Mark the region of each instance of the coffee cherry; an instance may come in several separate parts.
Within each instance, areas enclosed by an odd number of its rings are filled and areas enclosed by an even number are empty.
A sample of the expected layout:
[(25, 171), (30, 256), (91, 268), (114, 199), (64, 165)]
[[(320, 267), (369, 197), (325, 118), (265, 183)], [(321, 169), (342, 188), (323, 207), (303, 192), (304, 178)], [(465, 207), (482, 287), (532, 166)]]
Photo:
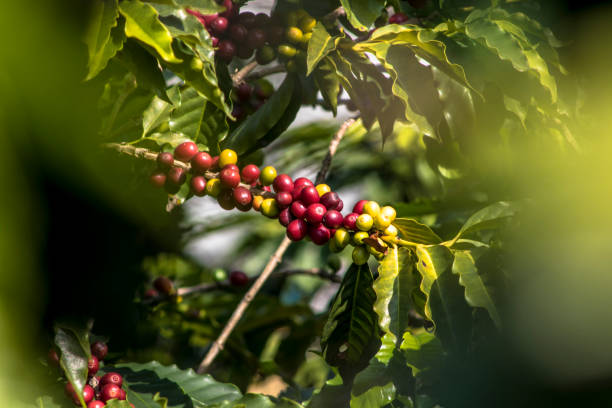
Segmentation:
[(311, 33), (314, 28), (316, 24), (316, 19), (312, 18), (312, 17), (308, 15), (303, 17), (299, 20), (299, 28), (305, 33)]
[(212, 157), (211, 168), (209, 168), (213, 171), (216, 171), (220, 169), (219, 164), (219, 156), (217, 155)]
[(235, 201), (237, 207), (241, 208), (245, 208), (248, 206), (250, 210), (252, 200), (252, 196), (250, 190), (244, 187), (240, 186), (233, 189), (233, 197)]
[(391, 225), (391, 219), (380, 212), (374, 219), (374, 227), (379, 230), (384, 230)]
[(236, 164), (238, 160), (238, 157), (235, 151), (231, 149), (225, 149), (220, 153), (219, 158), (219, 167), (222, 168), (230, 164)]
[(276, 194), (276, 199), (278, 204), (280, 208), (284, 208), (283, 209), (288, 207), (292, 204), (293, 200), (291, 193), (284, 191), (280, 192)]
[(252, 206), (255, 211), (260, 211), (262, 202), (263, 202), (264, 198), (261, 196), (254, 196), (252, 203)]
[(302, 190), (300, 194), (300, 201), (302, 201), (307, 206), (311, 204), (318, 203), (320, 199), (319, 195), (315, 187), (313, 186), (307, 186), (302, 189)]
[(384, 231), (384, 235), (393, 237), (398, 235), (398, 229), (393, 225), (389, 225)]
[(92, 343), (90, 348), (92, 355), (96, 356), (99, 360), (104, 360), (108, 352), (108, 346), (103, 342), (98, 342), (100, 341)]
[(117, 385), (120, 388), (123, 383), (123, 379), (121, 375), (119, 373), (115, 372), (109, 372), (102, 376), (102, 377), (100, 381), (100, 385), (111, 384)]
[(57, 352), (54, 348), (51, 348), (48, 353), (47, 358), (50, 366), (59, 366), (59, 356)]
[(256, 182), (259, 177), (260, 173), (260, 169), (255, 165), (253, 164), (249, 164), (242, 168), (241, 175), (242, 181), (247, 184), (251, 184), (255, 182)]
[(174, 162), (174, 157), (172, 153), (166, 152), (161, 152), (163, 153), (158, 154), (156, 161), (160, 169), (164, 169), (166, 170), (173, 166)]
[(189, 162), (198, 152), (198, 148), (196, 144), (190, 141), (186, 141), (178, 145), (175, 149), (174, 154), (174, 158), (181, 161), (185, 162)]
[(373, 219), (371, 215), (365, 213), (358, 216), (356, 223), (357, 228), (362, 231), (368, 231), (372, 228), (373, 224)]
[(225, 7), (225, 11), (220, 14), (222, 16), (230, 20), (238, 16), (239, 6), (233, 3), (232, 0), (223, 0), (222, 2), (222, 6)]
[(211, 168), (212, 164), (212, 158), (209, 153), (205, 152), (198, 152), (191, 160), (191, 169), (194, 174), (203, 174)]
[(192, 71), (196, 71), (201, 72), (203, 68), (203, 63), (201, 59), (197, 57), (194, 57), (190, 59), (189, 66)]
[[(236, 89), (236, 95), (238, 96), (239, 100), (244, 102), (249, 100), (251, 97), (252, 92), (252, 88), (248, 83), (242, 82)], [(222, 154), (223, 156), (223, 151)]]
[(286, 29), (285, 35), (287, 40), (293, 43), (300, 43), (302, 40), (303, 36), (303, 32), (297, 27), (290, 27)]
[(309, 33), (304, 33), (303, 38), (302, 36), (301, 47), (302, 49), (307, 50), (308, 46), (308, 43), (312, 37), (312, 32), (307, 32)]
[(88, 376), (93, 376), (99, 369), (99, 362), (98, 358), (94, 355), (92, 355), (88, 360)]
[[(83, 399), (85, 403), (88, 403), (92, 401), (94, 397), (95, 392), (93, 388), (89, 385), (85, 385), (82, 391)], [(80, 405), (80, 403), (78, 400), (78, 396), (75, 401), (74, 400), (75, 404)], [(76, 392), (75, 395), (76, 397)]]
[(274, 191), (278, 193), (279, 192), (283, 191), (288, 192), (292, 192), (294, 185), (293, 181), (289, 175), (285, 174), (279, 174), (274, 180), (273, 185)]
[(245, 44), (240, 44), (238, 47), (237, 52), (237, 56), (242, 59), (249, 59), (253, 56), (254, 50), (254, 49)]
[(389, 206), (385, 206), (381, 208), (380, 213), (382, 215), (387, 218), (392, 222), (395, 220), (396, 216), (396, 211), (393, 207)]
[(319, 196), (323, 196), (325, 194), (332, 191), (329, 185), (325, 184), (318, 184), (317, 186), (316, 184), (316, 189), (319, 195)]
[(280, 212), (279, 217), (279, 223), (284, 226), (287, 227), (295, 218), (291, 213), (289, 208), (285, 208)]
[(207, 181), (205, 188), (205, 193), (210, 196), (216, 198), (220, 194), (221, 190), (221, 182), (220, 180), (216, 178), (212, 178)]
[(127, 394), (125, 390), (121, 389), (120, 392), (120, 396), (117, 398), (120, 400), (126, 400), (127, 396)]
[(295, 197), (299, 197), (302, 190), (304, 188), (308, 186), (314, 186), (314, 184), (308, 179), (304, 177), (298, 177), (294, 182), (294, 188), (292, 194)]
[(269, 43), (274, 46), (277, 46), (283, 42), (285, 34), (285, 31), (283, 27), (279, 26), (272, 26), (267, 29), (267, 38)]
[(206, 187), (206, 179), (202, 176), (193, 176), (190, 182), (190, 188), (192, 193), (196, 196), (201, 197), (205, 195), (206, 193), (205, 189)]
[(220, 16), (213, 20), (210, 26), (211, 29), (214, 35), (221, 35), (227, 30), (229, 22), (228, 22), (227, 18), (223, 17)]
[(269, 45), (264, 45), (258, 49), (255, 57), (258, 64), (262, 65), (266, 65), (272, 62), (276, 57), (276, 53), (273, 47)]
[(363, 213), (369, 215), (373, 218), (375, 218), (380, 212), (380, 208), (379, 204), (375, 201), (369, 201), (367, 202), (366, 202), (363, 208)]
[(254, 28), (249, 31), (246, 45), (252, 48), (255, 49), (262, 47), (266, 41), (266, 33), (263, 29), (259, 28)]
[(217, 56), (222, 60), (227, 63), (231, 62), (235, 55), (236, 55), (237, 49), (236, 45), (230, 40), (221, 40), (218, 45), (218, 48), (215, 54)]
[(283, 56), (287, 58), (292, 58), (296, 55), (297, 51), (293, 46), (286, 44), (282, 44), (278, 46), (278, 53)]
[(218, 48), (219, 42), (219, 38), (212, 36), (211, 39), (212, 46), (216, 48), (217, 46)]
[(254, 13), (250, 12), (246, 11), (248, 12), (243, 12), (238, 15), (238, 22), (243, 25), (247, 28), (252, 28), (256, 23), (256, 18)]
[(320, 199), (321, 204), (326, 205), (324, 206), (328, 209), (336, 209), (337, 206), (340, 201), (340, 199), (337, 193), (335, 192), (330, 191), (322, 195)]
[(263, 13), (257, 13), (255, 16), (255, 25), (261, 28), (267, 28), (271, 21), (271, 19), (267, 14)]
[(87, 408), (103, 408), (105, 407), (105, 403), (103, 401), (97, 400), (93, 400), (88, 403)]
[(403, 13), (399, 12), (391, 16), (388, 20), (390, 24), (401, 24), (409, 20), (409, 17)]
[(358, 215), (363, 213), (363, 211), (365, 204), (369, 201), (365, 200), (359, 200), (355, 205), (352, 212), (358, 214)]
[(274, 181), (277, 176), (277, 173), (275, 168), (271, 166), (267, 166), (262, 169), (260, 177), (261, 182), (265, 186), (271, 185)]
[(155, 298), (159, 296), (159, 292), (156, 290), (152, 288), (149, 288), (144, 294), (144, 298), (146, 299), (150, 299)]
[(333, 235), (333, 240), (336, 244), (338, 248), (342, 249), (347, 246), (350, 242), (351, 238), (350, 234), (347, 230), (343, 228), (338, 228)]
[(229, 167), (225, 168), (225, 167), (219, 172), (219, 178), (222, 185), (228, 188), (233, 188), (238, 186), (240, 182), (240, 173), (233, 168)]
[(231, 285), (235, 286), (240, 287), (246, 286), (248, 284), (249, 280), (248, 276), (243, 272), (241, 271), (232, 271), (229, 275), (229, 280)]
[(275, 218), (279, 216), (280, 210), (278, 205), (275, 199), (271, 198), (268, 198), (264, 199), (261, 205), (261, 210), (262, 214), (269, 218)]
[(340, 199), (338, 203), (334, 209), (338, 211), (342, 211), (342, 210), (344, 206), (343, 201)]
[[(158, 276), (153, 282), (153, 287), (161, 293), (166, 295), (170, 295), (173, 291), (174, 289), (172, 281), (168, 278), (164, 276)], [(106, 376), (106, 374), (103, 378), (103, 381)]]
[(232, 170), (237, 172), (241, 172), (240, 171), (239, 167), (235, 164), (228, 164), (224, 166), (223, 165), (222, 169), (227, 169)]
[(323, 218), (323, 222), (326, 227), (331, 228), (338, 228), (341, 226), (343, 221), (343, 217), (341, 213), (335, 210), (328, 210), (325, 214)]
[(221, 207), (222, 208), (226, 210), (231, 210), (235, 207), (235, 203), (233, 195), (233, 191), (230, 189), (222, 189), (220, 193), (217, 198), (217, 202)]
[(353, 231), (357, 229), (356, 223), (359, 215), (356, 213), (350, 213), (350, 214), (343, 218), (343, 226), (348, 230)]
[(167, 182), (168, 182), (176, 186), (179, 186), (183, 184), (186, 180), (186, 171), (182, 168), (177, 167), (173, 167), (168, 171), (167, 176)]
[(118, 399), (121, 395), (121, 389), (118, 385), (109, 383), (103, 386), (101, 392), (101, 399), (105, 402), (106, 402), (112, 399)]
[(370, 254), (364, 246), (358, 246), (356, 247), (355, 247), (352, 253), (352, 257), (353, 261), (356, 265), (361, 265), (366, 264), (370, 256)]
[(308, 231), (308, 227), (305, 221), (301, 219), (296, 219), (291, 221), (287, 227), (286, 234), (289, 239), (293, 241), (299, 241), (303, 239), (307, 235)]
[(312, 225), (316, 225), (322, 222), (324, 216), (327, 210), (325, 206), (319, 203), (313, 203), (308, 206), (305, 216), (307, 222)]
[(331, 234), (328, 228), (321, 224), (317, 226), (311, 226), (308, 231), (308, 234), (314, 244), (318, 245), (323, 245), (327, 243), (330, 239)]
[(367, 232), (363, 231), (359, 231), (354, 234), (352, 238), (354, 246), (355, 245), (364, 245), (364, 241), (363, 240), (369, 237), (369, 234)]
[(302, 219), (306, 216), (307, 208), (302, 202), (298, 201), (294, 201), (291, 205), (290, 210), (293, 216), (297, 218)]
[(329, 242), (329, 249), (333, 254), (341, 252), (343, 248), (340, 248), (336, 242), (336, 241), (333, 240), (333, 235), (332, 233), (332, 238)]

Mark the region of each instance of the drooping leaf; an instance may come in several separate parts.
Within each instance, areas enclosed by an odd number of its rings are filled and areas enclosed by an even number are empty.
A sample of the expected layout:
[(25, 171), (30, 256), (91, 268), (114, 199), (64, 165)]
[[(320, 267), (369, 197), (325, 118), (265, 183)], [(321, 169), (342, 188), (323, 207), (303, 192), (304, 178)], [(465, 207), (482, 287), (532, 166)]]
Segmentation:
[(334, 38), (329, 34), (321, 22), (317, 22), (312, 32), (312, 36), (308, 42), (307, 57), (307, 75), (311, 74), (320, 61), (324, 59), (336, 46)]
[(345, 11), (349, 22), (356, 28), (362, 31), (367, 30), (381, 14), (382, 10), (385, 5), (385, 0), (341, 0), (341, 4)]
[(457, 235), (453, 240), (456, 240), (465, 234), (484, 229), (496, 228), (498, 226), (508, 218), (514, 216), (519, 209), (518, 203), (501, 201), (493, 204), (477, 212), (470, 217), (461, 228)]
[(439, 364), (443, 357), (444, 351), (439, 341), (434, 334), (424, 331), (413, 333), (406, 331), (403, 336), (400, 347), (407, 363), (411, 368), (415, 377), (420, 372), (434, 367)]
[(175, 56), (172, 47), (172, 36), (164, 24), (159, 21), (158, 14), (154, 7), (138, 0), (124, 0), (119, 5), (119, 10), (126, 20), (125, 31), (126, 35), (138, 40), (154, 49), (163, 60), (170, 63), (179, 63), (182, 61)]
[(391, 369), (386, 365), (376, 360), (372, 360), (366, 368), (357, 374), (353, 382), (350, 405), (351, 408), (379, 408), (388, 405), (395, 399), (396, 391), (396, 387), (394, 383), (398, 379), (395, 378)]
[[(123, 25), (118, 27), (118, 21), (119, 13), (117, 0), (103, 1), (105, 0), (94, 0), (92, 7), (92, 15), (87, 27), (87, 31), (84, 38), (88, 48), (88, 72), (86, 81), (94, 77), (105, 68), (109, 60), (122, 48), (125, 37)], [(119, 30), (114, 30), (117, 26)]]
[(432, 244), (438, 244), (442, 242), (442, 239), (426, 225), (419, 222), (413, 219), (407, 218), (397, 218), (393, 223), (397, 228), (401, 235), (402, 239), (418, 244), (423, 244), (427, 245)]
[(321, 337), (321, 344), (325, 360), (332, 366), (355, 363), (363, 357), (365, 351), (373, 336), (378, 337), (378, 318), (373, 308), (376, 299), (376, 295), (372, 287), (373, 279), (369, 266), (365, 264), (360, 266), (353, 264), (346, 273), (334, 300)]
[(67, 379), (73, 386), (83, 404), (82, 388), (86, 385), (88, 369), (88, 360), (90, 356), (90, 350), (87, 330), (69, 326), (64, 326), (56, 325), (55, 330), (55, 343), (60, 351), (60, 365)]
[(469, 305), (473, 307), (481, 307), (487, 310), (491, 318), (498, 328), (501, 327), (501, 318), (495, 300), (494, 288), (487, 279), (486, 272), (478, 270), (472, 251), (456, 251), (452, 269), (453, 273), (459, 275), (459, 282), (465, 289), (465, 298)]
[(332, 109), (334, 117), (337, 113), (338, 95), (340, 91), (340, 82), (333, 65), (326, 57), (318, 65), (313, 74), (313, 78), (317, 87), (320, 91), (325, 101)]
[(395, 398), (396, 392), (396, 388), (392, 380), (383, 385), (377, 385), (370, 387), (367, 391), (360, 395), (351, 397), (350, 408), (380, 408), (385, 406), (392, 402)]
[(170, 103), (169, 97), (166, 92), (166, 83), (156, 58), (134, 42), (130, 40), (126, 42), (123, 50), (120, 55), (120, 59), (135, 76), (138, 86), (151, 90), (160, 98)]
[(453, 255), (447, 247), (439, 245), (433, 246), (417, 246), (416, 253), (418, 260), (417, 265), (417, 269), (423, 277), (420, 286), (421, 292), (427, 296), (427, 301), (425, 307), (425, 314), (427, 318), (432, 319), (429, 299), (431, 288), (435, 281), (443, 274), (450, 271), (452, 265)]
[(143, 137), (147, 135), (154, 130), (164, 122), (169, 122), (171, 113), (181, 102), (181, 96), (178, 86), (170, 87), (167, 93), (172, 103), (169, 103), (157, 97), (155, 97), (147, 109), (143, 112)]

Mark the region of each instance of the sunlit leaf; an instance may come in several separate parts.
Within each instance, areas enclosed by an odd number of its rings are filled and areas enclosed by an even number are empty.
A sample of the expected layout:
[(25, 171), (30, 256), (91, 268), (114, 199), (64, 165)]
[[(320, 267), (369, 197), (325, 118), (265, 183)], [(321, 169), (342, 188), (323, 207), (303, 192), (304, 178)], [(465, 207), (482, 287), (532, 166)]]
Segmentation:
[(87, 45), (89, 58), (88, 63), (88, 72), (86, 81), (94, 77), (105, 68), (109, 60), (122, 48), (125, 37), (123, 24), (118, 26), (119, 9), (117, 0), (106, 1), (102, 0), (93, 1), (91, 9), (92, 15), (87, 27), (87, 31), (85, 35), (85, 41)]

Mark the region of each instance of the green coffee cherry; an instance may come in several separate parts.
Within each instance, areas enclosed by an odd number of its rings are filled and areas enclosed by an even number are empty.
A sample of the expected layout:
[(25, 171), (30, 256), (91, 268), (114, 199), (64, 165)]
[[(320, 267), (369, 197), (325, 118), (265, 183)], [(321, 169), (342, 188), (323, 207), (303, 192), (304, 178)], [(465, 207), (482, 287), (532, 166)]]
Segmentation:
[(341, 249), (345, 247), (350, 243), (351, 239), (350, 233), (345, 229), (344, 228), (340, 228), (338, 229), (337, 229), (333, 237), (332, 241), (336, 242), (337, 247)]
[(190, 64), (189, 65), (191, 70), (196, 71), (202, 71), (203, 67), (203, 62), (197, 57), (195, 57), (190, 60)]
[(273, 198), (266, 198), (268, 199), (264, 199), (261, 205), (261, 210), (262, 214), (269, 218), (275, 218), (279, 216), (280, 210), (278, 206), (277, 201)]
[(263, 185), (266, 186), (271, 185), (276, 177), (277, 176), (277, 172), (275, 168), (271, 166), (265, 166), (261, 171), (260, 175), (260, 179)]
[(362, 245), (364, 245), (364, 241), (363, 240), (369, 237), (369, 234), (367, 232), (363, 231), (358, 231), (360, 232), (356, 232), (353, 236), (353, 244), (357, 246)]
[(228, 274), (227, 276), (227, 272), (224, 269), (220, 268), (216, 268), (213, 272), (213, 279), (218, 282), (227, 280)]
[(303, 33), (311, 33), (315, 26), (317, 21), (312, 17), (308, 15), (303, 17), (302, 17), (299, 22), (299, 27)]
[(372, 228), (374, 220), (373, 219), (371, 215), (365, 213), (358, 216), (356, 223), (357, 228), (362, 231), (368, 231)]
[(256, 59), (257, 63), (261, 65), (265, 65), (271, 63), (276, 57), (276, 53), (274, 49), (274, 48), (269, 45), (265, 45), (260, 48), (257, 51), (255, 59)]
[(329, 248), (332, 253), (337, 253), (341, 252), (343, 248), (340, 248), (336, 242), (337, 241), (331, 240), (329, 242)]
[(221, 191), (221, 184), (220, 180), (216, 178), (212, 178), (207, 181), (205, 188), (205, 192), (207, 195), (217, 198)]
[(282, 44), (278, 46), (278, 53), (282, 56), (286, 58), (292, 58), (296, 55), (297, 51), (293, 46), (286, 44)]
[(370, 256), (370, 254), (367, 249), (363, 246), (359, 246), (355, 247), (352, 253), (352, 258), (354, 263), (358, 265), (361, 265), (366, 264)]
[(341, 267), (341, 260), (339, 256), (334, 254), (328, 257), (327, 261), (327, 265), (333, 272), (337, 272)]

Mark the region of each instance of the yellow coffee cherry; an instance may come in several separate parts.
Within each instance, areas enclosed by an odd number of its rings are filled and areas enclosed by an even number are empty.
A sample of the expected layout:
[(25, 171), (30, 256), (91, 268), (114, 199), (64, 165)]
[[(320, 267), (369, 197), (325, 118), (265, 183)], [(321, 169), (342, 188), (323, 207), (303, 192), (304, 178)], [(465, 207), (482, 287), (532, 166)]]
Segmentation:
[(364, 214), (368, 214), (373, 218), (375, 218), (380, 212), (380, 208), (379, 204), (375, 201), (368, 201), (364, 206), (363, 212)]
[(331, 191), (331, 189), (329, 185), (325, 184), (319, 184), (315, 187), (320, 197), (326, 193)]
[(280, 210), (278, 206), (277, 201), (273, 198), (268, 198), (263, 200), (260, 207), (262, 214), (269, 218), (275, 218), (279, 216)]
[(398, 235), (398, 229), (393, 225), (389, 225), (384, 231), (384, 235), (394, 237)]
[(221, 169), (225, 166), (229, 164), (236, 164), (238, 160), (238, 156), (237, 156), (236, 152), (230, 149), (225, 149), (220, 153), (219, 158), (219, 168), (222, 168)]
[(190, 69), (194, 71), (202, 71), (203, 67), (203, 63), (201, 59), (199, 57), (195, 57), (190, 60)]
[(362, 231), (368, 231), (372, 228), (374, 220), (373, 219), (371, 215), (365, 213), (358, 216), (356, 223), (357, 228)]
[(333, 237), (332, 241), (335, 241), (337, 246), (342, 249), (348, 245), (350, 243), (351, 239), (350, 233), (345, 229), (344, 228), (340, 228), (338, 229), (337, 229)]
[(275, 168), (272, 166), (265, 166), (261, 171), (260, 176), (260, 180), (264, 186), (267, 186), (272, 184), (274, 180), (277, 176), (277, 172)]
[(305, 33), (311, 33), (315, 26), (317, 21), (312, 17), (308, 15), (302, 17), (299, 21), (299, 28)]
[(252, 208), (256, 211), (260, 211), (261, 205), (264, 200), (263, 196), (254, 196), (252, 202)]
[(369, 237), (369, 235), (367, 232), (363, 231), (358, 231), (360, 232), (356, 232), (353, 236), (353, 244), (357, 246), (365, 244), (363, 240)]
[(366, 264), (370, 256), (370, 254), (367, 249), (363, 246), (359, 246), (355, 247), (352, 253), (352, 258), (354, 263), (358, 265), (361, 265)]
[(220, 180), (216, 178), (212, 178), (207, 181), (205, 188), (205, 192), (207, 195), (217, 198), (221, 191), (221, 184)]
[(286, 31), (285, 36), (288, 41), (297, 44), (303, 41), (303, 32), (299, 28), (294, 26), (290, 26)]
[(396, 219), (396, 211), (393, 207), (389, 206), (383, 206), (380, 211), (381, 215), (383, 215), (387, 218), (390, 219), (391, 223)]
[(374, 219), (374, 227), (379, 230), (384, 230), (389, 226), (391, 225), (391, 220), (386, 217), (382, 214), (380, 212)]

